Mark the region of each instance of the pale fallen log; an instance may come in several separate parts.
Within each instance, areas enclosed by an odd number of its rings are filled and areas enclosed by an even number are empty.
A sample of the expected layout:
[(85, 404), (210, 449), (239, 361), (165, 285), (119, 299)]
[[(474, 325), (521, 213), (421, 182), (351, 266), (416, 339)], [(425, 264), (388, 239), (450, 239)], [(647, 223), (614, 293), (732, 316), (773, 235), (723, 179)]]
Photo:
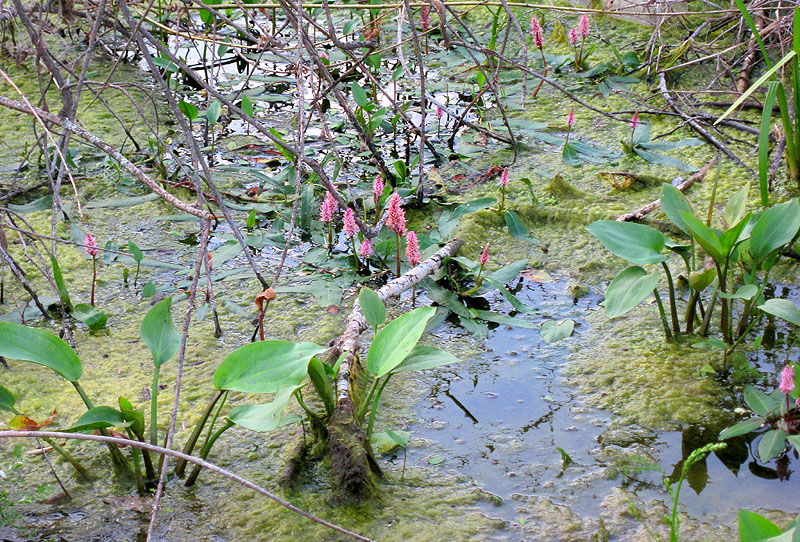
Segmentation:
[[(357, 355), (360, 346), (359, 337), (368, 327), (357, 299), (347, 321), (346, 330), (329, 351), (329, 359), (335, 360), (344, 355), (336, 377), (336, 405), (328, 427), (328, 439), (334, 488), (342, 499), (358, 499), (367, 495), (372, 488), (372, 472), (381, 472), (372, 456), (370, 445), (355, 414), (356, 410), (353, 395), (353, 386), (359, 366)], [(438, 269), (446, 258), (455, 256), (462, 243), (455, 238), (430, 257), (398, 278), (388, 283), (377, 291), (378, 296), (384, 301), (411, 288)]]
[[(660, 206), (660, 198), (635, 211), (618, 216), (615, 221), (625, 222), (641, 220), (645, 216), (656, 209)], [(693, 174), (686, 180), (677, 186), (677, 189), (683, 192), (695, 183), (702, 180), (708, 172), (717, 162), (717, 158), (713, 157), (703, 168)]]

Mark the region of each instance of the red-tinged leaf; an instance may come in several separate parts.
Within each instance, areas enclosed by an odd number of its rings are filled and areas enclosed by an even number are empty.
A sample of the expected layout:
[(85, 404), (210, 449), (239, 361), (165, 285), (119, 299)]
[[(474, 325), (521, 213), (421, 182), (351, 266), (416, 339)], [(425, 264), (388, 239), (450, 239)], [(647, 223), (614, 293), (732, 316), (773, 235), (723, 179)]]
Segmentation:
[(55, 409), (51, 415), (41, 423), (38, 423), (34, 420), (22, 414), (15, 416), (9, 421), (9, 429), (20, 431), (36, 431), (51, 424), (55, 419), (57, 415), (57, 411)]

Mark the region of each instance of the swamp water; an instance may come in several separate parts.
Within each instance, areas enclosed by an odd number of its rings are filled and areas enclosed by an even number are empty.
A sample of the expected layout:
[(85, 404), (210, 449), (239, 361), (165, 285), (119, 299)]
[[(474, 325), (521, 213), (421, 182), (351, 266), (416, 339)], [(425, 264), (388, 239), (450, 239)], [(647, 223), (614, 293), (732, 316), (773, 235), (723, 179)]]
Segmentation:
[[(654, 199), (658, 182), (628, 192), (613, 190), (597, 176), (601, 166), (565, 167), (555, 144), (526, 139), (515, 176), (529, 176), (541, 204), (532, 206), (522, 185), (509, 186), (508, 205), (518, 211), (540, 245), (509, 238), (497, 213), (486, 210), (464, 218), (458, 234), (468, 241), (464, 252), (474, 256), (488, 237), (492, 242), (492, 262), (503, 263), (526, 257), (533, 268), (546, 268), (554, 278), (518, 278), (517, 296), (542, 311), (529, 318), (535, 323), (572, 317), (577, 322), (573, 337), (550, 346), (541, 340), (538, 329), (494, 327), (483, 341), (448, 323), (426, 340), (446, 347), (465, 361), (422, 376), (393, 381), (383, 398), (379, 429), (406, 429), (411, 436), (404, 475), (402, 451), (394, 450), (378, 458), (387, 475), (376, 501), (356, 507), (330, 507), (326, 466), (315, 467), (301, 487), (284, 495), (303, 509), (379, 540), (648, 540), (647, 532), (630, 512), (631, 501), (648, 528), (664, 534), (665, 496), (658, 467), (671, 476), (691, 450), (715, 439), (720, 429), (737, 421), (729, 412), (740, 404), (727, 376), (717, 381), (700, 373), (713, 354), (664, 345), (653, 306), (640, 307), (623, 322), (609, 322), (600, 306), (602, 283), (617, 267), (582, 228), (594, 219), (609, 218)], [(53, 460), (73, 497), (70, 502), (39, 503), (57, 491), (41, 457), (25, 455), (33, 443), (2, 443), (0, 488), (8, 491), (7, 524), (0, 526), (0, 540), (139, 540), (148, 522), (150, 501), (121, 490), (109, 478), (79, 485), (63, 462)], [(745, 443), (731, 444), (729, 455), (713, 455), (693, 469), (681, 495), (682, 533), (684, 540), (734, 540), (736, 513), (739, 508), (758, 510), (779, 521), (788, 521), (800, 507), (797, 479), (771, 466), (758, 465)], [(156, 533), (166, 540), (338, 540), (342, 537), (299, 518), (245, 489), (204, 473), (196, 487), (186, 490), (178, 479), (169, 482)], [(138, 325), (150, 302), (121, 284), (119, 263), (100, 267), (99, 303), (110, 315), (108, 329), (93, 333), (79, 325), (75, 338), (89, 379), (87, 391), (103, 404), (112, 404), (121, 392), (145, 408), (150, 359), (138, 336)], [(224, 336), (215, 341), (209, 316), (192, 327), (176, 442), (182, 444), (209, 396), (212, 372), (227, 353), (250, 340), (254, 281), (217, 283)], [(151, 201), (131, 207), (94, 206), (85, 226), (103, 241), (136, 241), (150, 255), (180, 266), (191, 260), (196, 224), (177, 221), (161, 203)], [(303, 437), (300, 428), (290, 427), (266, 435), (230, 430), (208, 459), (268, 488), (275, 489), (288, 445)], [(328, 312), (296, 291), (270, 305), (270, 333), (276, 338), (324, 343), (339, 334), (354, 293)], [(47, 370), (12, 361), (10, 369), (0, 369), (0, 381), (20, 395), (19, 407), (41, 418), (58, 408), (58, 427), (68, 427), (82, 410), (76, 396)], [(86, 297), (90, 272), (80, 251), (70, 246), (59, 251), (72, 295)], [(510, 159), (510, 152), (478, 145), (467, 165), (442, 166), (439, 172), (449, 180), (458, 171), (474, 172)], [(519, 126), (563, 116), (563, 104), (545, 87), (535, 107), (515, 113)], [(94, 471), (108, 468), (101, 447), (84, 443), (68, 445)], [(141, 279), (169, 290), (186, 277), (164, 268), (147, 268)], [(577, 138), (609, 130), (608, 120), (578, 112)], [(788, 349), (749, 360), (769, 375), (795, 350)], [(174, 364), (164, 366), (161, 419), (167, 416), (174, 379)], [(498, 195), (494, 183), (477, 184), (452, 198), (461, 200)], [(90, 193), (97, 200), (120, 191), (113, 181), (105, 178)], [(742, 173), (726, 165), (720, 191), (740, 185)], [(661, 167), (627, 163), (623, 166), (668, 181)], [(683, 160), (701, 166), (710, 150), (679, 151)], [(698, 185), (689, 196), (702, 208), (709, 200), (710, 185)], [(237, 272), (244, 265), (241, 256), (221, 260), (219, 271)], [(270, 245), (259, 253), (259, 264), (275, 265), (278, 249)], [(49, 217), (42, 211), (32, 215), (36, 228), (47, 233)], [(490, 300), (494, 309), (507, 314), (511, 309), (499, 295)], [(223, 226), (211, 243), (212, 250), (224, 250)], [(286, 260), (290, 268), (301, 264), (304, 246)], [(232, 190), (243, 188), (234, 173), (224, 172)], [(432, 217), (424, 210), (411, 219), (422, 225)], [(667, 131), (666, 123), (653, 120), (653, 130)], [(176, 301), (176, 314), (182, 314), (186, 303)], [(411, 300), (405, 295), (398, 307), (408, 308)], [(75, 235), (62, 224), (60, 235)], [(609, 140), (626, 136), (620, 128)]]

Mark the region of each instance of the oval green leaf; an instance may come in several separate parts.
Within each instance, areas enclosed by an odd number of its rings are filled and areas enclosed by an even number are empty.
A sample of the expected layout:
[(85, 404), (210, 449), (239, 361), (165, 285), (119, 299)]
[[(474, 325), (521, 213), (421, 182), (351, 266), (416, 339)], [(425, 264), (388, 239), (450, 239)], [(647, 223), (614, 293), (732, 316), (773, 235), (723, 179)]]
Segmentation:
[(128, 248), (135, 262), (140, 263), (143, 259), (143, 254), (137, 245), (133, 242), (129, 240)]
[(625, 269), (611, 282), (606, 292), (606, 298), (603, 304), (609, 317), (613, 318), (623, 315), (632, 309), (645, 299), (655, 288), (658, 282), (658, 273), (647, 274), (645, 270), (637, 265)]
[(660, 203), (663, 210), (667, 217), (682, 231), (690, 236), (690, 232), (681, 215), (681, 212), (686, 212), (693, 215), (694, 211), (688, 199), (683, 193), (674, 186), (668, 183), (662, 184)]
[(63, 377), (70, 381), (77, 381), (82, 373), (82, 366), (78, 357), (68, 344), (56, 336), (45, 331), (10, 322), (0, 322), (0, 356), (27, 361), (47, 366)]
[(549, 345), (567, 338), (572, 334), (574, 327), (574, 321), (571, 319), (565, 319), (559, 322), (551, 321), (544, 322), (541, 326), (541, 337)]
[(748, 384), (744, 389), (743, 395), (745, 402), (754, 412), (760, 416), (766, 416), (768, 415), (780, 406), (778, 401), (777, 401), (762, 391)]
[(757, 513), (746, 510), (740, 510), (738, 514), (738, 530), (740, 542), (761, 542), (769, 538), (780, 535), (782, 532), (779, 527), (766, 518)]
[(81, 303), (74, 306), (73, 315), (76, 319), (85, 323), (86, 323), (89, 328), (94, 330), (103, 328), (106, 324), (107, 320), (107, 315), (102, 311), (91, 305), (83, 303)]
[(722, 431), (719, 436), (719, 440), (724, 440), (747, 434), (759, 429), (766, 421), (763, 417), (755, 417), (740, 422)]
[(362, 287), (359, 293), (359, 304), (362, 312), (368, 324), (374, 328), (383, 324), (386, 319), (386, 310), (384, 302), (380, 298), (377, 293), (367, 287)]
[(168, 297), (151, 308), (142, 321), (140, 333), (143, 340), (151, 352), (155, 366), (159, 367), (173, 357), (179, 351), (181, 338), (176, 330), (172, 321), (171, 310), (172, 297)]
[(228, 419), (238, 425), (257, 432), (268, 432), (290, 423), (301, 420), (299, 416), (294, 415), (286, 417), (282, 416), (293, 393), (297, 390), (299, 386), (293, 386), (281, 390), (275, 394), (272, 402), (265, 404), (236, 406), (230, 413)]
[(4, 410), (10, 412), (14, 414), (18, 414), (18, 411), (14, 408), (15, 402), (15, 397), (9, 390), (2, 386), (0, 386), (0, 410)]
[(602, 243), (604, 247), (615, 255), (635, 264), (647, 264), (658, 263), (666, 260), (667, 256), (661, 253), (665, 246), (665, 236), (657, 230), (641, 224), (612, 221), (596, 221), (585, 228)]
[(764, 434), (761, 439), (758, 446), (758, 455), (760, 460), (765, 463), (780, 454), (780, 453), (785, 447), (786, 434), (784, 430), (777, 429), (775, 430), (771, 430)]
[(104, 406), (100, 406), (90, 409), (81, 416), (71, 428), (66, 431), (71, 432), (79, 432), (90, 431), (112, 427), (128, 427), (132, 423), (125, 421), (122, 413), (112, 407)]
[(751, 233), (750, 240), (750, 252), (759, 262), (767, 257), (770, 253), (791, 241), (795, 236), (800, 228), (800, 205), (796, 199), (772, 207), (763, 212)]
[(392, 370), (392, 374), (403, 372), (431, 369), (454, 363), (460, 362), (462, 360), (443, 350), (436, 347), (424, 345), (416, 345), (411, 352), (397, 367)]
[(299, 385), (304, 379), (308, 370), (308, 365), (312, 357), (324, 351), (324, 347), (311, 343), (298, 343), (276, 340), (267, 340), (248, 344), (237, 349), (226, 357), (214, 374), (213, 383), (219, 389), (252, 393), (274, 393), (281, 389)]
[(680, 214), (692, 236), (704, 250), (706, 250), (718, 265), (723, 265), (725, 254), (723, 254), (723, 249), (718, 236), (712, 229), (708, 227), (692, 215), (686, 212), (681, 212)]
[(416, 345), (425, 329), (427, 322), (437, 311), (432, 307), (420, 307), (395, 319), (386, 325), (375, 337), (368, 351), (367, 364), (367, 370), (378, 378), (385, 375), (402, 363)]
[(800, 326), (800, 310), (791, 300), (785, 299), (774, 298), (768, 300), (757, 308), (767, 313), (781, 318), (795, 325)]

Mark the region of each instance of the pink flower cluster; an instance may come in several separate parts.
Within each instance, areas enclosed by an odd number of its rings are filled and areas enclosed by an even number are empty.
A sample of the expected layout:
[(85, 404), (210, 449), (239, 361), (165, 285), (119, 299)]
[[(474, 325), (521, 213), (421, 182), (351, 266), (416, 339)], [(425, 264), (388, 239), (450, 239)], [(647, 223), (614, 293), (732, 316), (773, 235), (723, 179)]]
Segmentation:
[(787, 364), (782, 371), (779, 386), (779, 390), (783, 393), (787, 395), (791, 394), (795, 387), (795, 378), (796, 374), (793, 365)]
[(535, 44), (537, 48), (542, 49), (543, 45), (543, 37), (542, 28), (537, 18), (533, 17), (530, 25), (533, 38)]
[(572, 107), (568, 115), (567, 120), (567, 124), (569, 129), (571, 130), (575, 123), (574, 111), (574, 107)]
[(425, 4), (420, 10), (420, 26), (423, 32), (429, 31), (430, 26), (430, 6)]
[(398, 193), (394, 193), (389, 200), (388, 209), (388, 214), (386, 222), (386, 226), (395, 233), (400, 236), (404, 235), (406, 231), (406, 223), (404, 211), (400, 204), (400, 196)]
[(353, 237), (358, 231), (358, 227), (355, 220), (355, 214), (352, 208), (348, 207), (345, 212), (343, 222), (344, 227), (343, 227), (345, 234), (348, 239), (352, 239)]
[(581, 37), (585, 39), (589, 35), (590, 27), (589, 17), (585, 14), (583, 14), (579, 22), (578, 28), (579, 34), (580, 32)]
[(489, 255), (489, 251), (490, 243), (489, 245), (488, 241), (484, 248), (480, 258), (480, 263), (482, 267), (488, 262)]
[(418, 265), (421, 260), (421, 256), (419, 246), (419, 242), (416, 234), (412, 229), (406, 233), (406, 245), (405, 254), (412, 267)]
[(504, 187), (508, 184), (509, 178), (509, 176), (508, 167), (505, 167), (501, 175), (500, 183), (502, 187)]
[(95, 239), (91, 234), (87, 233), (84, 243), (85, 253), (92, 258), (96, 258), (99, 253), (99, 249)]
[(376, 179), (374, 183), (373, 190), (373, 197), (375, 205), (377, 206), (380, 198), (383, 193), (385, 186), (382, 176), (381, 172)]
[(366, 237), (359, 248), (359, 254), (363, 259), (367, 259), (372, 255), (373, 249), (370, 240)]
[(338, 204), (333, 196), (330, 192), (326, 192), (326, 195), (321, 206), (320, 211), (320, 220), (323, 222), (328, 223), (332, 220), (334, 215), (338, 209)]

